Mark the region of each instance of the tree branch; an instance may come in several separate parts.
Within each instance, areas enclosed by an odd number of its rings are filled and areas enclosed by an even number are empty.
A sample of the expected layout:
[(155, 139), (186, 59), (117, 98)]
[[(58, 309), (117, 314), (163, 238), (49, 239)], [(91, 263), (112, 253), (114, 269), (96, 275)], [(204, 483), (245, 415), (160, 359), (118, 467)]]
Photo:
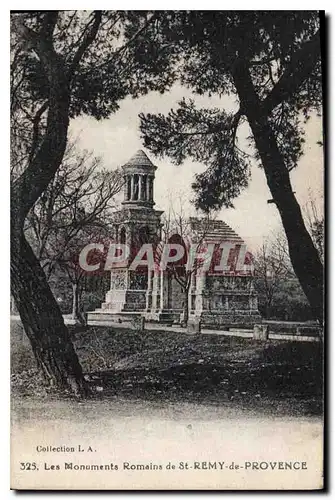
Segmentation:
[(49, 43), (52, 44), (52, 38), (55, 27), (57, 23), (58, 17), (58, 11), (47, 11), (43, 19), (42, 25), (42, 29), (44, 40)]
[(45, 101), (41, 107), (37, 111), (33, 120), (33, 129), (32, 144), (28, 162), (30, 164), (34, 156), (36, 148), (38, 141), (39, 126), (40, 120), (43, 114), (46, 110), (48, 106), (48, 101)]
[(98, 66), (98, 68), (101, 68), (108, 65), (112, 62), (113, 62), (115, 56), (119, 56), (122, 55), (125, 50), (144, 32), (157, 17), (159, 12), (155, 12), (148, 20), (144, 25), (144, 26), (137, 31), (125, 44), (113, 53), (111, 59), (105, 62)]
[(74, 56), (68, 72), (68, 77), (70, 81), (77, 67), (85, 52), (95, 39), (98, 32), (102, 17), (102, 11), (94, 11), (94, 21), (91, 29), (88, 34), (84, 38), (82, 42)]
[[(49, 84), (49, 94), (48, 98), (49, 108), (44, 138), (27, 168), (17, 180), (13, 183), (11, 201), (12, 221), (16, 229), (22, 230), (24, 219), (32, 206), (47, 187), (59, 167), (65, 152), (69, 122), (69, 112), (70, 100), (68, 76), (65, 70), (65, 60), (54, 49), (52, 39), (54, 29), (57, 22), (58, 12), (46, 12), (43, 19), (42, 28), (38, 33), (30, 29), (22, 23), (18, 23), (18, 30), (21, 35), (36, 52), (45, 70)], [(84, 40), (75, 57), (76, 61), (80, 60), (84, 52), (95, 37), (101, 18), (101, 12), (96, 12), (95, 22), (90, 33)], [(35, 130), (35, 139), (37, 131), (38, 122), (41, 115), (37, 114)], [(43, 105), (40, 113), (44, 112)]]
[(289, 64), (273, 89), (267, 97), (261, 102), (261, 109), (264, 114), (267, 115), (278, 105), (284, 100), (292, 96), (299, 88), (304, 81), (310, 74), (320, 56), (320, 30), (318, 30), (309, 41), (304, 43), (303, 46), (294, 53)]

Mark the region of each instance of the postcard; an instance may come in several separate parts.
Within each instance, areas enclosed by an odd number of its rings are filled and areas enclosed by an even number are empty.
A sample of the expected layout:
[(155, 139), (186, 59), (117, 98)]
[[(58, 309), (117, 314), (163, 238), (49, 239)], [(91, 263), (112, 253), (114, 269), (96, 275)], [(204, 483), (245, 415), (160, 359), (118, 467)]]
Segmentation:
[(54, 11), (11, 11), (11, 443), (11, 488), (15, 490), (319, 490), (324, 488), (323, 395), (324, 298), (323, 283), (324, 211), (324, 174), (322, 100), (322, 43), (325, 27), (324, 14), (316, 11), (173, 11)]

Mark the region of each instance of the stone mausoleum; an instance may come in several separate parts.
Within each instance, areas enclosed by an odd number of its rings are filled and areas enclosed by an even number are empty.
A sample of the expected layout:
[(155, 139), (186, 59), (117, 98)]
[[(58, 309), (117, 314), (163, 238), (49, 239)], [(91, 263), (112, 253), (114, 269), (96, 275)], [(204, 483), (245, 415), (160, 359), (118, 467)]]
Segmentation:
[[(184, 291), (172, 274), (159, 269), (151, 270), (146, 269), (130, 271), (130, 258), (111, 270), (110, 290), (106, 294), (105, 301), (98, 310), (88, 313), (88, 324), (120, 322), (135, 315), (144, 316), (147, 321), (166, 322), (179, 322), (183, 311)], [(233, 266), (222, 274), (193, 272), (188, 293), (189, 320), (199, 319), (202, 325), (210, 327), (239, 324), (252, 324), (260, 320), (256, 293), (253, 286), (253, 276), (250, 253), (245, 254), (245, 265), (237, 272)], [(162, 211), (154, 209), (154, 184), (156, 167), (141, 149), (122, 167), (124, 179), (124, 190), (122, 206), (115, 216), (115, 221), (111, 230), (111, 241), (127, 245), (132, 249), (137, 249), (146, 243), (160, 244), (162, 236)], [(245, 242), (224, 221), (214, 220), (208, 223), (203, 239), (204, 244), (213, 243), (219, 247), (221, 243), (230, 242), (238, 251)], [(198, 235), (203, 219), (190, 218), (189, 223), (191, 234)], [(190, 242), (184, 241), (186, 249)], [(234, 250), (231, 259), (234, 263)]]

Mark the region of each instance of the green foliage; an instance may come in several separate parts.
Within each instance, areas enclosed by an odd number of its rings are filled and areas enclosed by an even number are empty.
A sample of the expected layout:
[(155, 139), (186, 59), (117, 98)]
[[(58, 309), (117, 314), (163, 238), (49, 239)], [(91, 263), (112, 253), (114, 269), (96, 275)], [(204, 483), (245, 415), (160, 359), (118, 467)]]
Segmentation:
[[(233, 76), (237, 57), (248, 69), (257, 97), (263, 101), (276, 92), (279, 83), (290, 78), (294, 81), (304, 71), (305, 59), (297, 59), (297, 52), (304, 47), (317, 31), (319, 24), (318, 13), (310, 11), (103, 11), (58, 11), (52, 42), (64, 64), (62, 71), (68, 72), (71, 91), (70, 117), (84, 113), (99, 119), (105, 118), (118, 109), (120, 101), (128, 95), (137, 97), (153, 90), (163, 93), (177, 81), (195, 93), (220, 96), (232, 94), (238, 99)], [(158, 155), (168, 154), (178, 165), (188, 157), (206, 164), (208, 170), (196, 178), (193, 187), (196, 193), (195, 202), (199, 209), (231, 207), (233, 201), (248, 184), (249, 166), (247, 155), (238, 147), (238, 128), (243, 122), (245, 109), (234, 115), (219, 109), (196, 109), (194, 102), (181, 101), (177, 110), (171, 110), (168, 116), (156, 115), (141, 116), (141, 130), (146, 146)], [(17, 129), (13, 142), (17, 134), (32, 139), (31, 125), (27, 128), (27, 116), (33, 116), (48, 97), (51, 83), (48, 79), (42, 61), (21, 42), (16, 25), (20, 22), (37, 33), (43, 28), (45, 20), (43, 12), (13, 14), (12, 45), (13, 49), (11, 106), (16, 118)], [(275, 107), (269, 109), (269, 119), (277, 140), (278, 147), (289, 171), (295, 167), (303, 149), (302, 117), (308, 119), (310, 112), (321, 107), (321, 76), (320, 57), (296, 89), (283, 91)], [(96, 35), (85, 48), (85, 39), (97, 25)]]
[[(141, 130), (144, 136), (145, 145), (156, 155), (168, 154), (176, 164), (180, 164), (188, 157), (204, 164), (209, 168), (203, 173), (197, 175), (192, 187), (198, 195), (195, 206), (205, 211), (222, 206), (232, 207), (232, 199), (238, 196), (243, 188), (247, 187), (250, 174), (248, 157), (242, 151), (234, 147), (236, 131), (238, 121), (233, 114), (228, 114), (218, 109), (197, 109), (193, 100), (182, 100), (177, 111), (171, 110), (167, 117), (161, 114), (155, 115), (140, 115), (141, 123)], [(224, 184), (225, 190), (221, 189)]]
[[(166, 43), (170, 43), (170, 51), (173, 55), (169, 70), (174, 72), (176, 81), (189, 88), (197, 95), (231, 95), (240, 100), (234, 81), (237, 61), (244, 66), (249, 75), (256, 95), (260, 102), (270, 102), (266, 115), (276, 139), (279, 151), (288, 170), (295, 168), (303, 150), (304, 139), (302, 121), (308, 119), (312, 111), (320, 110), (322, 96), (321, 85), (321, 70), (319, 48), (313, 47), (316, 62), (311, 69), (304, 70), (312, 56), (308, 52), (308, 48), (319, 27), (318, 12), (290, 11), (220, 11), (180, 11), (171, 17), (169, 30), (162, 30), (162, 36)], [(196, 195), (194, 200), (197, 207), (206, 210), (232, 206), (232, 202), (248, 184), (249, 166), (246, 151), (241, 151), (238, 141), (239, 129), (247, 110), (242, 107), (236, 114), (227, 113), (221, 109), (197, 109), (192, 101), (188, 102), (182, 101), (176, 110), (172, 110), (166, 115), (141, 115), (141, 130), (146, 146), (157, 155), (167, 155), (178, 164), (189, 157), (206, 165), (208, 170), (197, 176), (193, 185)], [(259, 161), (259, 154), (250, 137), (250, 145), (255, 156)], [(173, 64), (177, 53), (179, 64)]]
[[(59, 11), (53, 37), (54, 48), (66, 58), (66, 71), (70, 71), (78, 48), (99, 15), (100, 19), (97, 35), (83, 55), (71, 81), (71, 117), (83, 113), (91, 115), (98, 119), (105, 118), (118, 109), (118, 102), (128, 95), (138, 96), (152, 89), (163, 91), (169, 87), (171, 78), (163, 73), (167, 66), (167, 61), (162, 68), (157, 62), (163, 63), (160, 44), (161, 36), (154, 23), (156, 15), (149, 11), (95, 11), (91, 12), (79, 11)], [(28, 53), (22, 64), (27, 67), (26, 77), (31, 94), (37, 99), (47, 99), (49, 84), (40, 61)], [(44, 18), (38, 12), (24, 15), (25, 23), (32, 29), (39, 30)]]
[(275, 108), (270, 115), (269, 120), (276, 137), (277, 146), (286, 166), (289, 171), (296, 167), (299, 159), (303, 155), (304, 133), (301, 122), (301, 117), (297, 111), (292, 100), (288, 100)]
[(11, 14), (11, 85), (12, 155), (12, 167), (21, 173), (29, 164), (38, 147), (42, 143), (47, 124), (46, 113), (50, 104), (48, 101), (53, 82), (48, 61), (38, 55), (34, 43), (45, 48), (52, 48), (56, 53), (56, 67), (51, 70), (63, 75), (70, 92), (69, 118), (82, 114), (90, 115), (99, 120), (107, 117), (118, 110), (120, 101), (129, 95), (137, 97), (153, 90), (163, 92), (170, 88), (174, 80), (174, 73), (168, 70), (171, 60), (171, 50), (166, 51), (161, 45), (162, 35), (157, 25), (159, 19), (161, 27), (168, 23), (171, 16), (147, 11), (134, 12), (130, 11), (32, 11)]

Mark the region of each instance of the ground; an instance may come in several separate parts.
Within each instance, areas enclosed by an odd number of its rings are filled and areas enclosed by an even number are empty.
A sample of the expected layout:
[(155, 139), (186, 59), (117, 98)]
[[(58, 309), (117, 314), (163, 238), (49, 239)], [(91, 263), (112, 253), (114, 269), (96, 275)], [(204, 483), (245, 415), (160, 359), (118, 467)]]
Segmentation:
[[(12, 329), (12, 424), (11, 429), (12, 487), (28, 489), (141, 489), (313, 489), (322, 487), (323, 450), (321, 345), (315, 342), (259, 341), (250, 339), (207, 334), (195, 335), (165, 331), (136, 332), (132, 330), (101, 327), (72, 330), (74, 343), (87, 379), (92, 387), (92, 396), (81, 401), (47, 392), (36, 371), (30, 347), (20, 324), (16, 322)], [(306, 470), (269, 471), (247, 470), (246, 464), (260, 463), (297, 462), (306, 464)], [(119, 472), (63, 471), (67, 461), (78, 465), (116, 463)], [(79, 444), (86, 449), (91, 445), (94, 453), (37, 453), (37, 446), (73, 446), (76, 450)], [(38, 463), (38, 472), (31, 474), (21, 470), (21, 461)], [(152, 464), (163, 467), (155, 472), (136, 470), (144, 464), (149, 470)], [(206, 470), (208, 463), (224, 464), (225, 469)], [(59, 467), (59, 471), (45, 472), (45, 465)], [(204, 470), (195, 470), (195, 463), (204, 464)], [(165, 469), (171, 463), (175, 464), (175, 471)], [(189, 470), (180, 469), (180, 464), (189, 464)], [(238, 470), (231, 470), (232, 464), (242, 467)], [(124, 469), (130, 464), (135, 470)]]
[[(292, 416), (319, 416), (322, 412), (322, 359), (320, 343), (277, 341), (264, 342), (241, 338), (215, 335), (192, 335), (163, 331), (136, 332), (131, 330), (102, 327), (72, 330), (75, 346), (86, 377), (92, 388), (91, 403), (113, 400), (128, 405), (152, 406), (186, 404), (199, 404), (203, 407), (220, 407), (227, 411), (244, 411), (253, 414)], [(27, 406), (29, 398), (49, 401), (57, 396), (47, 393), (37, 372), (30, 346), (19, 322), (13, 322), (11, 348), (12, 394), (15, 400), (25, 398)]]

